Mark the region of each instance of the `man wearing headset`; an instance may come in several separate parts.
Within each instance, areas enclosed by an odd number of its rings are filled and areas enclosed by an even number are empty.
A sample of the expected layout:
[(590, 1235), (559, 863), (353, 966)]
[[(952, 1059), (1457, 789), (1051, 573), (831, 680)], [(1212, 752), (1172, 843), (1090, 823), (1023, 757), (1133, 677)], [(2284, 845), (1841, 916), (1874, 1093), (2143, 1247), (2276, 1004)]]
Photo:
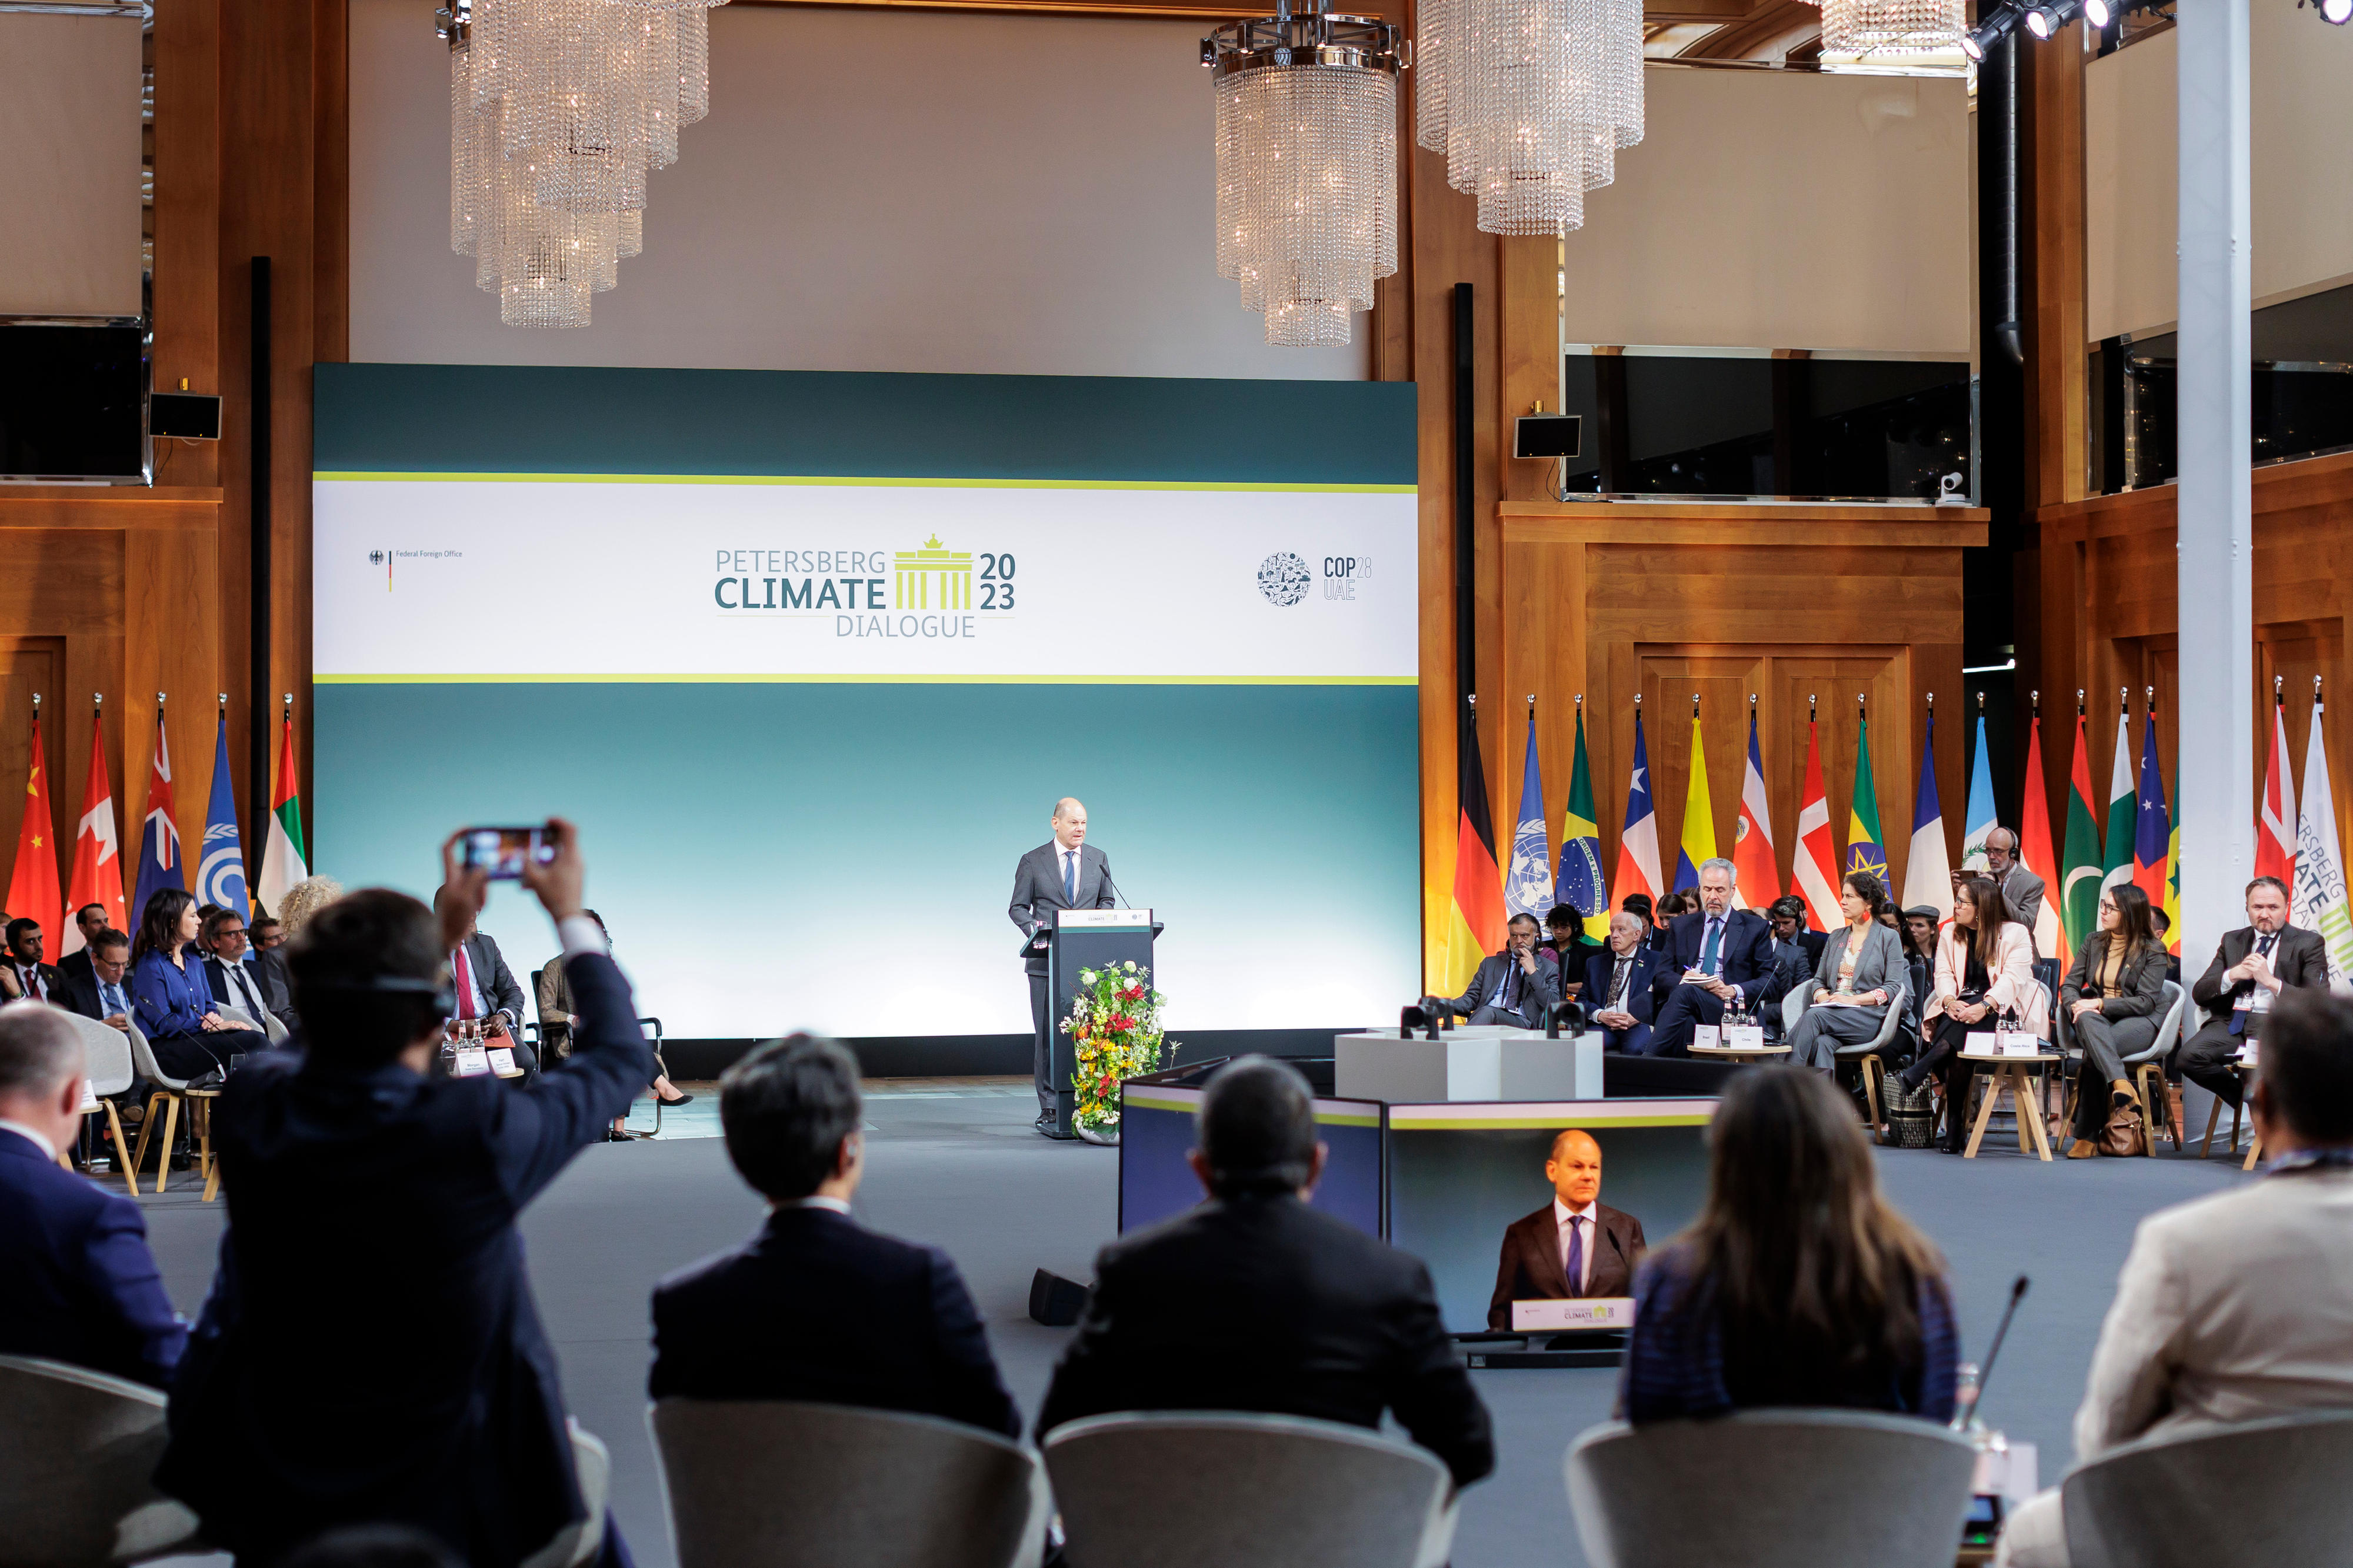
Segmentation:
[(456, 835), (443, 847), (446, 890), (438, 914), (389, 889), (356, 891), (318, 910), (289, 945), (290, 977), (308, 1048), (263, 1056), (232, 1077), (216, 1108), (212, 1131), (229, 1215), (216, 1278), (170, 1397), (171, 1440), (155, 1479), (198, 1512), (206, 1542), (247, 1561), (271, 1561), (327, 1528), (358, 1520), (411, 1525), (438, 1537), (472, 1568), (628, 1561), (603, 1504), (600, 1465), (575, 1466), (596, 1440), (570, 1432), (554, 1357), (537, 1317), (516, 1222), (522, 1208), (633, 1101), (654, 1071), (629, 988), (583, 910), (583, 867), (571, 824), (550, 822), (554, 858), (521, 874), (555, 922), (577, 1016), (570, 1061), (522, 1089), (491, 1079), (430, 1076), (446, 1019), (459, 1009), (448, 960), (484, 902), (486, 872), (459, 867)]

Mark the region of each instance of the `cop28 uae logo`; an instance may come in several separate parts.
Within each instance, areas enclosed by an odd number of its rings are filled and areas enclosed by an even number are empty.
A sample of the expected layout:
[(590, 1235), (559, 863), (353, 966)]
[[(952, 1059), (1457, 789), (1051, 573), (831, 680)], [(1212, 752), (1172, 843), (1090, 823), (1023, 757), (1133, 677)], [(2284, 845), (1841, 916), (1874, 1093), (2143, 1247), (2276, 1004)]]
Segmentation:
[(1307, 595), (1312, 578), (1306, 564), (1296, 553), (1279, 552), (1265, 558), (1257, 570), (1257, 586), (1269, 603), (1278, 607), (1297, 605)]

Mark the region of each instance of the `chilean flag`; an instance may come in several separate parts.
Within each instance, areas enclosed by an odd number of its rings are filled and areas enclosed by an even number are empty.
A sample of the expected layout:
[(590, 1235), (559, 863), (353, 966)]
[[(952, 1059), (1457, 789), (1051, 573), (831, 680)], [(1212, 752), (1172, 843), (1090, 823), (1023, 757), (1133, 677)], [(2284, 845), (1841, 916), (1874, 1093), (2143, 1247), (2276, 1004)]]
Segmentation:
[(179, 835), (176, 827), (168, 742), (160, 711), (133, 905), (142, 913), (132, 918), (141, 920), (153, 893), (163, 889), (185, 890)]
[(1637, 892), (1649, 896), (1655, 903), (1664, 891), (1658, 850), (1655, 818), (1648, 776), (1647, 751), (1641, 716), (1637, 710), (1633, 768), (1630, 776), (1614, 889), (1620, 900)]
[(2256, 877), (2274, 876), (2293, 889), (2298, 823), (2294, 774), (2291, 768), (2284, 716), (2284, 698), (2276, 698), (2270, 758), (2260, 807), (2253, 870)]

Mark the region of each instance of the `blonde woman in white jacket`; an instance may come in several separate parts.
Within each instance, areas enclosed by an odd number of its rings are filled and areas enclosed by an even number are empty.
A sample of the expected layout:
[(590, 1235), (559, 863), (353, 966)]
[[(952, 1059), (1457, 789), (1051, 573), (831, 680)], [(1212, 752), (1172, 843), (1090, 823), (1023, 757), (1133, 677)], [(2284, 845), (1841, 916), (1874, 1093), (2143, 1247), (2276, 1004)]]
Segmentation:
[(1936, 952), (1932, 994), (1923, 1015), (1926, 1039), (1920, 1058), (1900, 1076), (1906, 1089), (1915, 1089), (1933, 1072), (1943, 1083), (1947, 1110), (1945, 1149), (1957, 1154), (1966, 1147), (1968, 1099), (1974, 1066), (1959, 1058), (1968, 1033), (1992, 1029), (2003, 1013), (2016, 1015), (2019, 1028), (2048, 1038), (2051, 1025), (2042, 989), (2032, 974), (2034, 949), (2031, 930), (2012, 918), (1997, 883), (1980, 875), (1957, 886), (1953, 919), (1940, 931)]

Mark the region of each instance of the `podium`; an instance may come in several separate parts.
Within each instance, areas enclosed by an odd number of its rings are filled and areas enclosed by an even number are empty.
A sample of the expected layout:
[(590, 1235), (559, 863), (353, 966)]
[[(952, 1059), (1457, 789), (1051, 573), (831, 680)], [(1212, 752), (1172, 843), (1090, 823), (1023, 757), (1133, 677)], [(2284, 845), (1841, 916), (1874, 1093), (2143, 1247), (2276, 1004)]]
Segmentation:
[(1141, 968), (1153, 968), (1151, 982), (1156, 989), (1158, 978), (1154, 954), (1155, 939), (1165, 928), (1149, 909), (1057, 910), (1053, 930), (1034, 939), (1047, 942), (1050, 1008), (1049, 1078), (1056, 1087), (1052, 1107), (1052, 1134), (1060, 1139), (1077, 1136), (1072, 1126), (1075, 1056), (1071, 1041), (1062, 1026), (1081, 986), (1079, 973), (1132, 961)]

